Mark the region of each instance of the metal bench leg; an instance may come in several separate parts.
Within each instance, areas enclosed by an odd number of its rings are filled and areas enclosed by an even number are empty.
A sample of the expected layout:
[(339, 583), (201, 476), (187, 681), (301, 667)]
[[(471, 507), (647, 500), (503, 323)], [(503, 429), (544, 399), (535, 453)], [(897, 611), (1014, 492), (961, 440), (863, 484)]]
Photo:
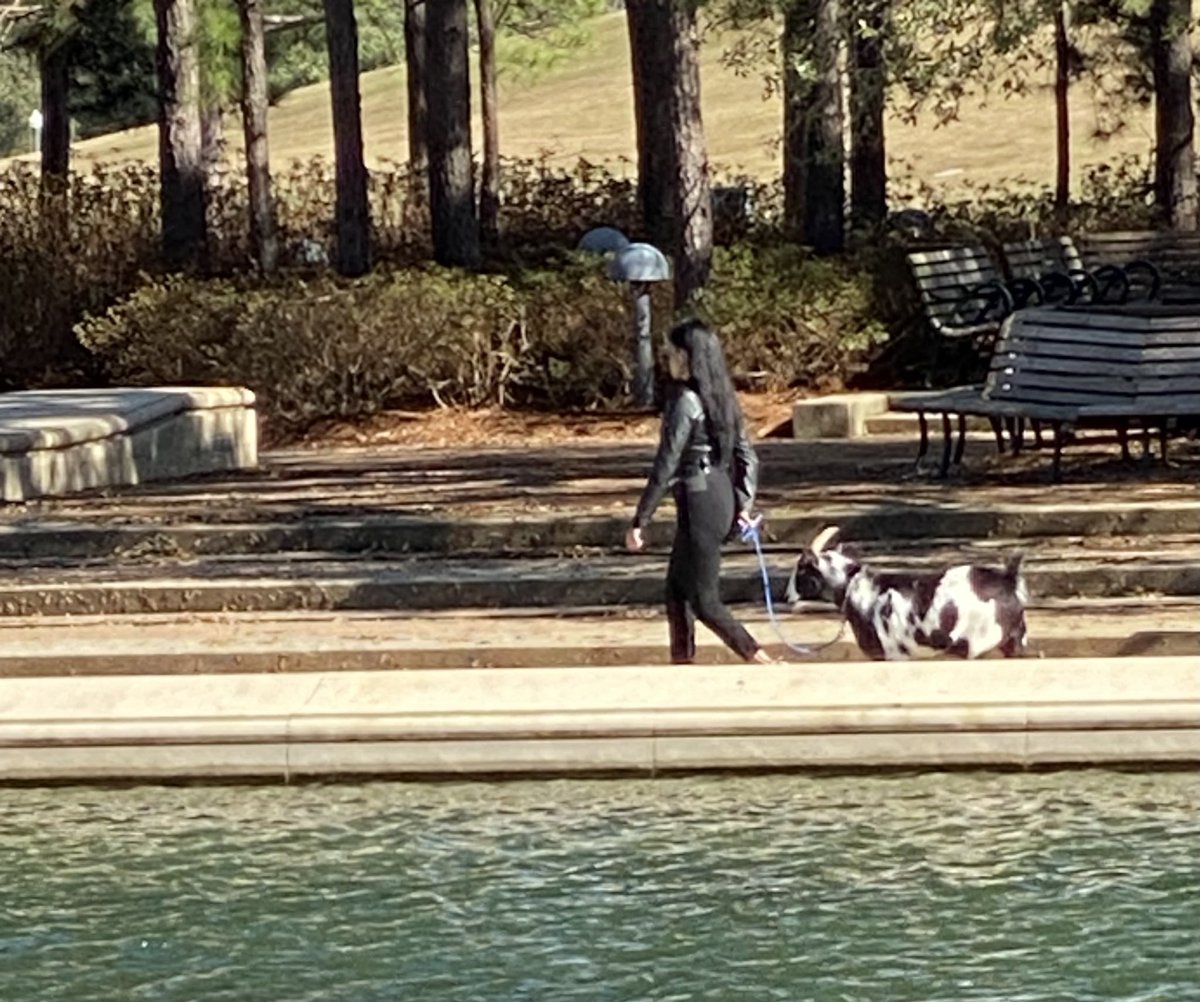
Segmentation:
[(993, 415), (988, 418), (990, 424), (996, 441), (997, 453), (1004, 454), (1006, 450), (1004, 439), (1004, 427), (1001, 419)]
[(1012, 443), (1012, 453), (1014, 457), (1020, 455), (1023, 450), (1024, 444), (1024, 418), (1021, 417), (1009, 418), (1011, 423), (1010, 432)]
[(920, 437), (917, 457), (915, 465), (919, 470), (929, 448), (928, 420), (925, 412), (918, 412), (919, 433)]
[(957, 444), (954, 453), (953, 462), (956, 466), (961, 464), (965, 448), (966, 426), (966, 416), (960, 413), (957, 417), (958, 433)]
[(949, 414), (943, 413), (942, 418), (943, 442), (943, 449), (941, 463), (939, 469), (939, 476), (943, 478), (948, 477), (951, 454), (952, 438), (951, 422)]
[(1061, 422), (1055, 422), (1053, 425), (1053, 446), (1054, 450), (1052, 468), (1052, 478), (1055, 483), (1061, 482), (1061, 459), (1062, 451), (1065, 441), (1065, 435), (1063, 426)]
[(1164, 417), (1159, 426), (1159, 439), (1161, 460), (1164, 466), (1168, 464), (1168, 432), (1167, 421)]
[(1149, 422), (1144, 422), (1141, 429), (1142, 453), (1143, 459), (1147, 458), (1151, 455), (1150, 432)]
[(1031, 425), (1034, 433), (1035, 447), (1040, 448), (1044, 446), (1042, 422), (1039, 420), (1032, 420)]
[(1117, 432), (1121, 449), (1121, 454), (1123, 462), (1131, 462), (1131, 456), (1129, 448), (1128, 428), (1128, 424), (1124, 422), (1118, 426)]

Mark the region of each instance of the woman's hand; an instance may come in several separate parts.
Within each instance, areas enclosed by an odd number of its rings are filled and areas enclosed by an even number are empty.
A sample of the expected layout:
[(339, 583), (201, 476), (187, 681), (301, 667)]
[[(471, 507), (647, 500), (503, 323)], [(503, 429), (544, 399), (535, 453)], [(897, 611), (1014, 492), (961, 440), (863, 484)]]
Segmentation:
[(748, 529), (761, 523), (761, 516), (754, 516), (749, 509), (740, 513), (737, 518), (737, 525), (738, 529), (744, 532)]
[(638, 552), (644, 549), (645, 543), (643, 532), (641, 528), (632, 525), (627, 531), (625, 537), (625, 545), (630, 552)]

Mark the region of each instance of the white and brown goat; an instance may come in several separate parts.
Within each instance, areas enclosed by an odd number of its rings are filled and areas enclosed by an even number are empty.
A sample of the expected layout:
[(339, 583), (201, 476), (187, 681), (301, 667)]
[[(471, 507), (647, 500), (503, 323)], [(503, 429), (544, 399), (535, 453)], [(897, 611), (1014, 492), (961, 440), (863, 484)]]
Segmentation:
[(829, 600), (839, 607), (863, 654), (877, 660), (902, 660), (913, 656), (920, 645), (973, 659), (998, 648), (1006, 658), (1023, 655), (1026, 641), (1025, 606), (1028, 598), (1019, 555), (1012, 557), (1003, 568), (965, 564), (930, 572), (874, 572), (835, 542), (839, 530), (832, 526), (825, 528), (798, 559), (787, 586), (787, 600), (794, 605), (802, 600)]

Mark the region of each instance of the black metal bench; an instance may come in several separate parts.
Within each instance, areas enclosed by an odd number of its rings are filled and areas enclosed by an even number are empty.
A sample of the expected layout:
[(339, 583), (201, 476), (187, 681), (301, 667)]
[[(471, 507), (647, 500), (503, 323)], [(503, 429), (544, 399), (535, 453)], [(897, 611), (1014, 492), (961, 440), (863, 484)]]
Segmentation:
[(1114, 231), (1087, 234), (1080, 238), (1079, 249), (1088, 266), (1119, 265), (1130, 274), (1131, 281), (1142, 286), (1145, 294), (1135, 297), (1173, 304), (1200, 303), (1200, 233), (1181, 231), (1145, 231)]
[(1036, 238), (1006, 243), (1001, 248), (1010, 288), (1018, 305), (1032, 305), (1090, 303), (1124, 303), (1132, 300), (1153, 299), (1157, 292), (1157, 271), (1144, 262), (1134, 259), (1123, 264), (1105, 263), (1089, 268), (1070, 236)]
[[(943, 392), (899, 396), (891, 402), (894, 409), (917, 412), (920, 425), (919, 464), (928, 452), (928, 414), (941, 415), (944, 448), (939, 473), (947, 476), (951, 462), (961, 463), (965, 441), (965, 417), (983, 415), (991, 421), (999, 449), (1003, 450), (1002, 423), (1029, 420), (1040, 421), (1053, 429), (1053, 475), (1060, 478), (1062, 450), (1070, 435), (1079, 429), (1098, 428), (1114, 430), (1127, 458), (1129, 432), (1140, 429), (1147, 444), (1151, 433), (1157, 432), (1164, 461), (1171, 432), (1200, 418), (1200, 309), (1158, 304), (1127, 306), (1023, 310), (1006, 319), (992, 355), (984, 385), (957, 387)], [(952, 418), (957, 420), (959, 442), (952, 450)], [(1020, 436), (1014, 438), (1014, 451), (1020, 448)]]
[(934, 340), (930, 368), (935, 368), (940, 355), (947, 345), (953, 345), (967, 356), (958, 366), (961, 371), (978, 359), (986, 357), (1004, 319), (1014, 308), (1013, 298), (1006, 285), (1005, 278), (986, 248), (981, 243), (929, 250), (912, 251), (905, 256), (916, 286), (925, 323)]

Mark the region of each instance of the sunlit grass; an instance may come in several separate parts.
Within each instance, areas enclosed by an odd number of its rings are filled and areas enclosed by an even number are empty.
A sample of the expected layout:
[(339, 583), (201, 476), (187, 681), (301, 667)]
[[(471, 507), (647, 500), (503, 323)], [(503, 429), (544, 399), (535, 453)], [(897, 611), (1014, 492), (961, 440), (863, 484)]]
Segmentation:
[[(600, 18), (591, 43), (533, 82), (506, 78), (501, 85), (501, 141), (504, 154), (516, 157), (548, 156), (553, 163), (570, 164), (582, 157), (624, 170), (621, 160), (633, 161), (635, 146), (628, 45), (623, 15)], [(993, 100), (984, 108), (975, 100), (964, 105), (959, 122), (937, 128), (930, 117), (913, 126), (894, 119), (888, 123), (888, 147), (899, 171), (910, 167), (914, 176), (944, 191), (966, 183), (994, 185), (1017, 176), (1037, 185), (1051, 186), (1054, 176), (1054, 104), (1048, 78), (1024, 97)], [(781, 110), (778, 96), (767, 96), (760, 76), (740, 76), (720, 62), (726, 43), (718, 36), (707, 39), (702, 62), (702, 98), (710, 156), (718, 169), (768, 178), (777, 174)], [(332, 155), (331, 115), (327, 87), (318, 84), (289, 93), (270, 112), (271, 159), (278, 167), (295, 160)], [(361, 84), (366, 155), (371, 163), (407, 159), (405, 74), (402, 66), (364, 73)], [(1130, 111), (1128, 125), (1115, 139), (1093, 140), (1098, 112), (1085, 88), (1077, 88), (1073, 98), (1073, 153), (1076, 184), (1084, 168), (1132, 154), (1148, 156), (1153, 141), (1151, 111)], [(157, 154), (157, 130), (147, 127), (80, 142), (75, 149), (76, 163), (129, 160), (155, 161)], [(231, 147), (241, 145), (239, 122), (232, 118), (227, 126)]]

